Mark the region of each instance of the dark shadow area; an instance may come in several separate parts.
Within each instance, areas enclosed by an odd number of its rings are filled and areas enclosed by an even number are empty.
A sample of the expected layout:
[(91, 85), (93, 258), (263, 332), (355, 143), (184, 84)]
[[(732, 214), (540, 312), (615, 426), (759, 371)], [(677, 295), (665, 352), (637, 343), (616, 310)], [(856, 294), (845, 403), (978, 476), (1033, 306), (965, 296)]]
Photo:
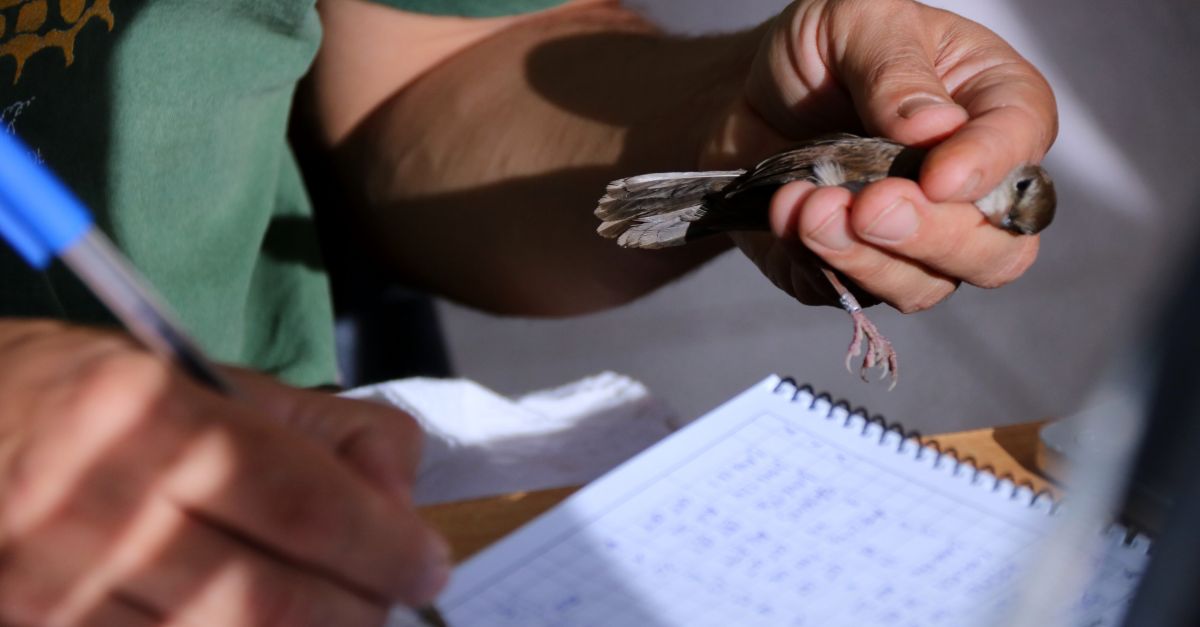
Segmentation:
[(449, 377), (453, 371), (432, 297), (413, 287), (404, 285), (381, 268), (378, 259), (364, 242), (372, 237), (349, 212), (347, 194), (337, 182), (330, 156), (316, 148), (309, 139), (301, 114), (292, 117), (289, 133), (313, 207), (316, 231), (319, 236), (319, 256), (329, 277), (334, 307), (339, 370), (346, 388), (413, 376)]
[(1171, 494), (1185, 484), (1193, 483), (1197, 480), (1192, 465), (1183, 462), (1199, 455), (1196, 443), (1200, 441), (1200, 370), (1195, 363), (1200, 351), (1200, 328), (1196, 324), (1200, 303), (1200, 237), (1193, 237), (1192, 260), (1181, 268), (1178, 274), (1178, 287), (1173, 296), (1157, 304), (1158, 315), (1152, 318), (1153, 325), (1146, 328), (1142, 335), (1145, 339), (1136, 357), (1141, 368), (1138, 374), (1146, 377), (1149, 424), (1146, 440), (1138, 460), (1135, 491), (1141, 490), (1143, 498), (1152, 500), (1158, 509), (1171, 508)]
[(1200, 580), (1200, 536), (1195, 532), (1200, 520), (1200, 453), (1200, 369), (1195, 362), (1200, 350), (1200, 328), (1196, 324), (1196, 312), (1200, 310), (1200, 247), (1200, 231), (1192, 233), (1191, 261), (1180, 272), (1179, 290), (1161, 306), (1155, 325), (1142, 335), (1147, 339), (1129, 358), (1136, 360), (1129, 370), (1139, 376), (1148, 418), (1147, 431), (1140, 448), (1132, 483), (1127, 493), (1125, 507), (1135, 519), (1146, 525), (1156, 538), (1150, 565), (1124, 624), (1128, 626), (1185, 627), (1200, 624), (1200, 600), (1194, 592)]
[[(684, 248), (654, 251), (623, 249), (596, 235), (597, 220), (590, 211), (611, 172), (599, 167), (562, 169), (538, 176), (514, 177), (501, 182), (430, 196), (377, 209), (357, 230), (341, 261), (330, 254), (331, 268), (348, 259), (373, 262), (373, 270), (359, 265), (357, 272), (387, 274), (387, 267), (403, 267), (415, 289), (433, 288), (426, 281), (438, 280), (440, 296), (505, 315), (558, 316), (592, 312), (608, 304), (610, 295), (627, 292), (631, 276), (652, 277), (662, 284), (679, 275), (669, 261), (680, 255), (707, 258), (728, 244), (715, 237)], [(461, 216), (448, 225), (446, 215)], [(333, 269), (334, 277), (346, 278)], [(490, 234), (480, 239), (479, 232)]]
[(313, 235), (315, 231), (314, 220), (307, 216), (281, 216), (272, 220), (264, 237), (262, 248), (264, 254), (282, 263), (303, 265), (310, 270), (319, 271), (323, 269), (321, 251)]
[[(664, 136), (653, 132), (663, 125), (677, 126), (704, 123), (705, 107), (728, 95), (721, 88), (741, 88), (758, 45), (746, 45), (746, 40), (723, 35), (665, 38), (657, 34), (613, 33), (587, 33), (546, 41), (531, 51), (526, 61), (526, 78), (539, 94), (567, 110), (592, 119), (631, 127), (626, 159), (636, 159), (645, 153), (662, 150), (654, 145)], [(791, 129), (802, 140), (834, 130), (861, 134), (864, 130), (846, 90), (830, 78), (815, 87), (811, 95), (795, 104), (796, 118), (808, 122), (808, 126)], [(681, 90), (670, 98), (660, 96), (664, 84)], [(711, 59), (710, 67), (697, 69), (697, 59)], [(681, 67), (695, 73), (682, 80)], [(580, 67), (592, 68), (590, 72), (570, 71)]]

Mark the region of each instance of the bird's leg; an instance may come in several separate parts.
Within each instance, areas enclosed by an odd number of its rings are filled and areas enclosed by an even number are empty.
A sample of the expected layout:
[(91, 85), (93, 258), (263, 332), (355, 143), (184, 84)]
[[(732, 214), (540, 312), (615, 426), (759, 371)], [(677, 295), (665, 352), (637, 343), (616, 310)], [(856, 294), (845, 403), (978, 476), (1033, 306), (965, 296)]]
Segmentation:
[(860, 346), (865, 340), (866, 350), (860, 369), (860, 377), (867, 382), (866, 372), (870, 369), (877, 366), (881, 368), (880, 379), (890, 375), (891, 379), (889, 390), (894, 388), (898, 380), (898, 357), (892, 345), (866, 316), (857, 300), (829, 267), (822, 266), (822, 271), (838, 295), (840, 304), (852, 318), (854, 325), (853, 336), (845, 359), (846, 369), (852, 373), (851, 361), (862, 353)]

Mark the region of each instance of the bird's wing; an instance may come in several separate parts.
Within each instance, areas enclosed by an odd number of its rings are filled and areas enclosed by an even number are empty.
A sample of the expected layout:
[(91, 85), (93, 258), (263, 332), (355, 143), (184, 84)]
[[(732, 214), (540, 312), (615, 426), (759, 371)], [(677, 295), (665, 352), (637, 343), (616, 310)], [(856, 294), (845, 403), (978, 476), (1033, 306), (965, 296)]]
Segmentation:
[[(744, 174), (723, 190), (727, 199), (747, 191), (778, 187), (795, 180), (806, 180), (819, 184), (862, 184), (886, 177), (893, 159), (904, 149), (903, 145), (881, 138), (864, 138), (848, 134), (837, 134), (810, 140), (790, 150), (769, 157)], [(829, 180), (834, 173), (844, 180)]]

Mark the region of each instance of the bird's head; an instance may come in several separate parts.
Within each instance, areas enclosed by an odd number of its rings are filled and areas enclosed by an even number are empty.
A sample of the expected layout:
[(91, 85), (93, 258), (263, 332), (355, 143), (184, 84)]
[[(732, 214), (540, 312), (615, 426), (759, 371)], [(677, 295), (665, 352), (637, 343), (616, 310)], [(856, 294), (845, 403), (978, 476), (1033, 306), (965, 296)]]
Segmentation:
[(1050, 224), (1055, 214), (1056, 196), (1053, 182), (1044, 169), (1036, 165), (1027, 164), (1018, 167), (1008, 174), (1001, 184), (975, 203), (993, 225), (1015, 233), (1028, 234), (1038, 233)]

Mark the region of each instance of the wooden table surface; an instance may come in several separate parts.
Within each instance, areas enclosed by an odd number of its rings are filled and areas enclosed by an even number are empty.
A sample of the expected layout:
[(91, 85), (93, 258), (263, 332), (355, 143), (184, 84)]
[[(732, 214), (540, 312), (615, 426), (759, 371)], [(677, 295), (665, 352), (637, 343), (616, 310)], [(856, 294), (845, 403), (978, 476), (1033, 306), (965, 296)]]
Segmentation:
[[(452, 546), (456, 561), (464, 560), (557, 504), (579, 488), (570, 487), (507, 495), (425, 507), (420, 510), (423, 517), (443, 533)], [(1037, 467), (1038, 431), (1044, 422), (1036, 422), (1005, 427), (967, 431), (922, 438), (925, 443), (935, 442), (942, 450), (953, 449), (960, 459), (973, 458), (977, 467), (990, 465), (997, 475), (1011, 474), (1016, 481), (1028, 481), (1037, 490), (1048, 490), (1055, 494), (1055, 486), (1045, 478), (1045, 473)]]

